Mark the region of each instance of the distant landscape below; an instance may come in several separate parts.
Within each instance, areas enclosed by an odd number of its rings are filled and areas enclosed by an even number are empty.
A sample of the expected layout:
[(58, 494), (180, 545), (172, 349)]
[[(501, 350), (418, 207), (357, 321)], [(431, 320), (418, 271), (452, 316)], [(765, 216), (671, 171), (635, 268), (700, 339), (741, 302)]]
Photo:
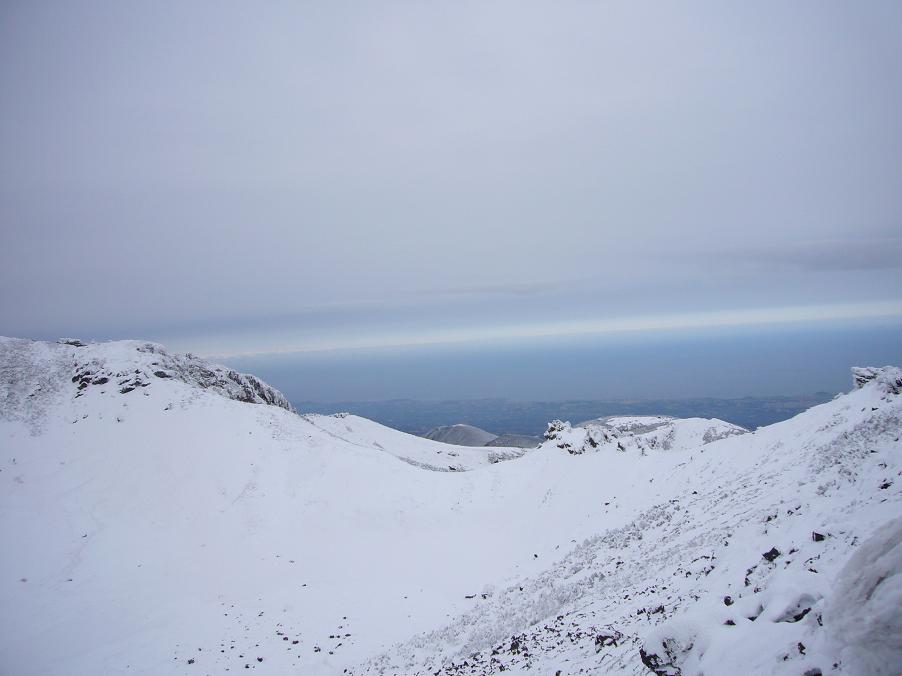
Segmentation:
[(752, 429), (788, 418), (851, 388), (850, 366), (902, 362), (902, 325), (895, 321), (820, 326), (738, 328), (704, 332), (692, 331), (532, 340), (514, 344), (486, 344), (290, 354), (225, 359), (230, 367), (259, 376), (283, 392), (299, 411), (321, 413), (350, 412), (410, 433), (422, 434), (435, 427), (463, 423), (497, 434), (541, 435), (548, 421), (558, 419), (577, 423), (607, 415), (627, 414), (717, 418)]
[(529, 402), (500, 399), (430, 401), (402, 400), (356, 402), (292, 402), (301, 413), (325, 413), (349, 412), (406, 432), (420, 435), (437, 426), (465, 423), (498, 434), (539, 435), (545, 431), (547, 422), (556, 418), (576, 423), (604, 416), (625, 414), (646, 415), (660, 414), (681, 417), (717, 418), (751, 429), (787, 419), (810, 407), (831, 400), (835, 394), (820, 392), (814, 394), (782, 397), (750, 397), (727, 399), (710, 398), (606, 401), (586, 400), (548, 402)]

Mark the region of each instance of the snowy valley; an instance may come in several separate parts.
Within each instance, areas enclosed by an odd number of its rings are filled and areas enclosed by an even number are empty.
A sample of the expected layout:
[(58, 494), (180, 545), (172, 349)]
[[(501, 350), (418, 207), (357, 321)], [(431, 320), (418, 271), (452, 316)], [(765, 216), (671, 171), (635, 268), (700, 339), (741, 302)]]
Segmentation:
[(582, 674), (901, 674), (902, 659), (902, 370), (892, 367), (854, 369), (852, 391), (782, 423), (749, 431), (722, 421), (651, 416), (609, 417), (576, 424), (552, 420), (540, 447), (459, 446), (412, 436), (353, 415), (300, 415), (279, 392), (260, 380), (147, 342), (51, 343), (5, 338), (0, 339), (0, 523), (4, 546), (0, 562), (0, 672), (12, 674), (486, 674), (491, 673)]

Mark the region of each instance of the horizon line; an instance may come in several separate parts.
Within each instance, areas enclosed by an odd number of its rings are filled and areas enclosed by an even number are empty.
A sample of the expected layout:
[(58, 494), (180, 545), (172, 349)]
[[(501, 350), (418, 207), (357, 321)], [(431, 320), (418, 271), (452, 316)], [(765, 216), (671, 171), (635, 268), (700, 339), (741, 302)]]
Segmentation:
[(360, 350), (469, 344), (467, 343), (517, 341), (538, 338), (619, 334), (635, 332), (657, 332), (686, 329), (743, 327), (813, 323), (859, 319), (902, 319), (902, 299), (878, 302), (787, 306), (758, 309), (630, 316), (600, 319), (495, 326), (441, 331), (424, 331), (412, 334), (392, 334), (360, 338), (296, 339), (291, 342), (250, 348), (225, 349), (218, 347), (190, 350), (207, 359), (249, 358), (278, 355), (342, 352)]

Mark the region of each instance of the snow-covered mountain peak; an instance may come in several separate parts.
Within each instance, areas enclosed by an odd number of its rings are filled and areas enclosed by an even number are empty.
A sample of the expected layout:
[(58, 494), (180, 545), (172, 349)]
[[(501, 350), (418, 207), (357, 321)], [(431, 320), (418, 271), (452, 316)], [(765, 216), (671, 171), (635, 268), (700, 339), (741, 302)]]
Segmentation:
[(55, 343), (0, 337), (0, 416), (12, 417), (27, 416), (34, 422), (52, 401), (64, 398), (78, 399), (90, 393), (110, 397), (132, 395), (167, 381), (175, 381), (231, 399), (249, 403), (273, 405), (293, 412), (293, 407), (283, 394), (253, 375), (243, 374), (189, 354), (172, 353), (157, 343), (130, 340), (88, 343), (75, 339), (63, 339)]

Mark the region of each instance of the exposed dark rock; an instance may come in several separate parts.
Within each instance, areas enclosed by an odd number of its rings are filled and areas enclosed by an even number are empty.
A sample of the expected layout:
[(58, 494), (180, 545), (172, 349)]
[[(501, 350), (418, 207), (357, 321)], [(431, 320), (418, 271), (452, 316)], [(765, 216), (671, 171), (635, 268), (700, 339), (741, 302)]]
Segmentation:
[(560, 438), (561, 433), (570, 428), (570, 424), (557, 419), (548, 423), (547, 428), (543, 436), (545, 440), (552, 440)]
[(643, 664), (657, 676), (681, 676), (681, 670), (670, 662), (665, 662), (659, 655), (652, 653), (646, 653), (645, 649), (640, 649), (640, 658)]
[(596, 652), (600, 652), (604, 647), (613, 646), (618, 646), (618, 641), (622, 638), (622, 634), (618, 631), (613, 634), (598, 634), (595, 639)]
[(797, 622), (801, 620), (810, 612), (811, 608), (805, 608), (799, 613), (793, 616), (793, 622)]

